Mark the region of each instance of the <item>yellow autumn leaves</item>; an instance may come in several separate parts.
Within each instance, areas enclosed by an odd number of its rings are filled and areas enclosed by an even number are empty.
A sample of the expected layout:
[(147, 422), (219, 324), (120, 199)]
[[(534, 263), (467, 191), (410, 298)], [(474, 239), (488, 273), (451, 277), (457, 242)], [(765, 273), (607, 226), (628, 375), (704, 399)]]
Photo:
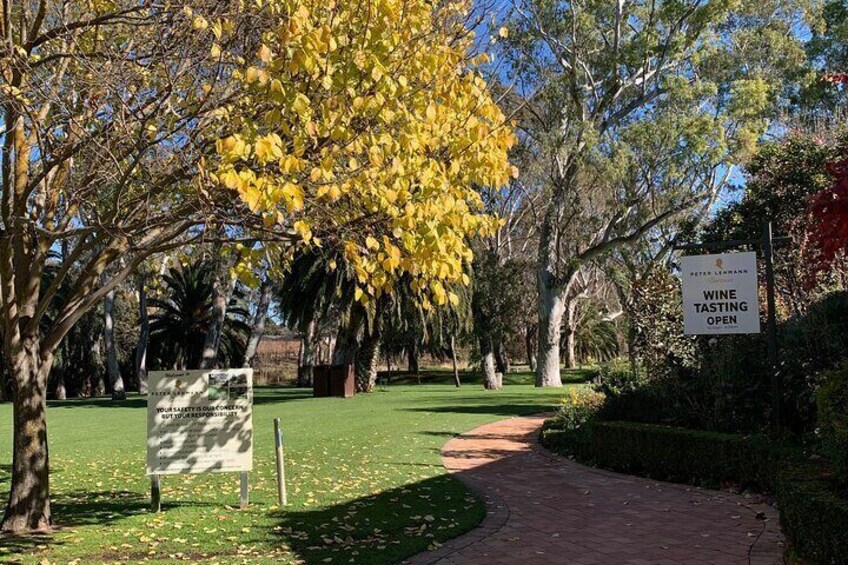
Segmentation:
[[(252, 212), (264, 216), (267, 224), (281, 226), (314, 246), (331, 237), (354, 267), (360, 286), (357, 296), (363, 303), (391, 290), (401, 273), (411, 274), (416, 289), (440, 305), (455, 299), (444, 288), (462, 279), (464, 265), (472, 256), (466, 238), (493, 230), (496, 220), (482, 213), (482, 203), (475, 187), (504, 185), (513, 173), (506, 154), (515, 140), (503, 114), (490, 96), (485, 81), (470, 68), (467, 53), (473, 36), (460, 23), (468, 6), (463, 2), (448, 2), (435, 9), (427, 0), (373, 0), (369, 2), (336, 2), (332, 0), (276, 0), (262, 4), (261, 11), (268, 25), (254, 56), (247, 60), (236, 54), (230, 55), (237, 68), (233, 76), (248, 94), (221, 115), (233, 132), (215, 145), (220, 161), (213, 179), (237, 193)], [(216, 36), (225, 26), (215, 24)]]

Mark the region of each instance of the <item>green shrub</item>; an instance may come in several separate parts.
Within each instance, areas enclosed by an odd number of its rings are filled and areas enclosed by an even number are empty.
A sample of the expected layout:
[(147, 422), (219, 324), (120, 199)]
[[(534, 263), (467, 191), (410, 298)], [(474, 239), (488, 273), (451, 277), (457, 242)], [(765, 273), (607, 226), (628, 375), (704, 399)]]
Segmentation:
[(817, 395), (819, 431), (822, 443), (822, 450), (824, 455), (829, 458), (836, 476), (836, 480), (843, 486), (848, 485), (848, 366), (826, 374), (824, 382)]
[[(643, 367), (647, 367), (648, 384), (610, 394), (611, 402), (600, 418), (639, 421), (726, 432), (760, 432), (770, 421), (772, 391), (767, 360), (765, 334), (691, 338), (682, 334), (682, 323), (677, 318), (680, 304), (674, 306), (674, 317), (665, 303), (650, 304), (664, 294), (651, 291), (644, 294), (646, 302), (635, 331), (634, 351)], [(848, 292), (838, 291), (822, 297), (805, 311), (780, 322), (778, 330), (782, 384), (781, 406), (783, 425), (787, 430), (800, 435), (811, 432), (817, 425), (816, 391), (825, 372), (836, 369), (848, 361)], [(613, 370), (611, 382), (618, 380)]]
[(651, 374), (639, 363), (634, 370), (631, 364), (621, 361), (602, 365), (595, 388), (608, 397), (598, 416), (600, 420), (619, 420), (651, 423), (722, 432), (760, 432), (768, 422), (766, 415), (768, 396), (757, 383), (733, 382), (717, 377), (709, 377), (681, 367), (675, 376), (659, 376)]
[(605, 400), (605, 396), (601, 393), (585, 388), (572, 388), (568, 394), (560, 400), (559, 408), (555, 416), (546, 423), (547, 427), (563, 430), (577, 430), (594, 419)]
[(835, 485), (828, 476), (827, 469), (818, 464), (807, 462), (802, 464), (796, 463), (780, 473), (777, 484), (777, 498), (780, 515), (781, 526), (789, 542), (791, 553), (803, 558), (805, 562), (813, 564), (830, 564), (845, 563), (848, 555), (848, 501), (838, 495)]
[(595, 389), (608, 395), (617, 394), (634, 390), (643, 386), (648, 382), (647, 372), (642, 364), (633, 364), (628, 361), (622, 360), (615, 360), (603, 364), (599, 366)]

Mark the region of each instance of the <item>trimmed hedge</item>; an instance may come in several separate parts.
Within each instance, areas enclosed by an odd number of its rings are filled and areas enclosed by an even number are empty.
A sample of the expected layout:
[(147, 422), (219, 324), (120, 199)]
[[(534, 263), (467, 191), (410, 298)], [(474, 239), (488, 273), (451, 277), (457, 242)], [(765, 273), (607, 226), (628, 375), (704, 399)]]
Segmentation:
[(822, 452), (830, 461), (837, 479), (843, 487), (848, 487), (848, 365), (838, 370), (827, 373), (825, 380), (817, 394), (819, 433), (822, 443)]
[(796, 463), (780, 474), (776, 492), (781, 524), (784, 532), (791, 541), (791, 552), (803, 558), (806, 562), (819, 564), (839, 564), (848, 562), (848, 500), (839, 496), (834, 488), (834, 482), (823, 466), (810, 463)]
[(790, 543), (790, 551), (812, 564), (848, 563), (848, 501), (838, 495), (834, 481), (823, 465), (803, 460), (798, 451), (776, 446), (763, 436), (746, 436), (693, 430), (641, 423), (592, 421), (577, 430), (561, 430), (548, 425), (543, 428), (541, 441), (544, 446), (561, 455), (574, 456), (577, 460), (620, 472), (650, 477), (654, 479), (713, 487), (730, 482), (775, 493), (781, 518), (781, 526)]
[(593, 421), (577, 431), (549, 429), (543, 432), (542, 444), (561, 455), (573, 455), (579, 460), (624, 473), (646, 476), (654, 479), (715, 487), (725, 482), (737, 482), (747, 487), (774, 490), (777, 456), (764, 437), (739, 435), (691, 430), (658, 425), (629, 422), (607, 422)]

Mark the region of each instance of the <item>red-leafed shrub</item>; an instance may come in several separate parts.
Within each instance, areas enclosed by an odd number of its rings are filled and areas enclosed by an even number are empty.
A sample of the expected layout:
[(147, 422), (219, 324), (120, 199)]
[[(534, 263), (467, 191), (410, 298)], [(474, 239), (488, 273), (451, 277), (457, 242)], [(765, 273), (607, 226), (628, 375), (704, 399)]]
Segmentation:
[(848, 249), (848, 157), (829, 165), (828, 170), (835, 179), (832, 187), (820, 192), (813, 197), (810, 209), (812, 220), (809, 229), (809, 236), (814, 252), (817, 269), (822, 270), (829, 268), (837, 254)]

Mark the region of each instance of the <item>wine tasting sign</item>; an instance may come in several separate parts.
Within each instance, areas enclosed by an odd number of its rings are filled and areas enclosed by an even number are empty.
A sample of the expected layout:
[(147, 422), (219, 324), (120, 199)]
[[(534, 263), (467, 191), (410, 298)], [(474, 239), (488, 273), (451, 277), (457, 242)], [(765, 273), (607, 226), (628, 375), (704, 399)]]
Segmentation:
[(681, 265), (685, 333), (690, 335), (745, 334), (760, 333), (757, 270), (757, 255), (753, 252), (730, 253), (684, 256)]
[(147, 456), (147, 475), (217, 472), (246, 472), (252, 469), (253, 432), (252, 427), (252, 369), (227, 369), (223, 370), (164, 371), (149, 373)]

